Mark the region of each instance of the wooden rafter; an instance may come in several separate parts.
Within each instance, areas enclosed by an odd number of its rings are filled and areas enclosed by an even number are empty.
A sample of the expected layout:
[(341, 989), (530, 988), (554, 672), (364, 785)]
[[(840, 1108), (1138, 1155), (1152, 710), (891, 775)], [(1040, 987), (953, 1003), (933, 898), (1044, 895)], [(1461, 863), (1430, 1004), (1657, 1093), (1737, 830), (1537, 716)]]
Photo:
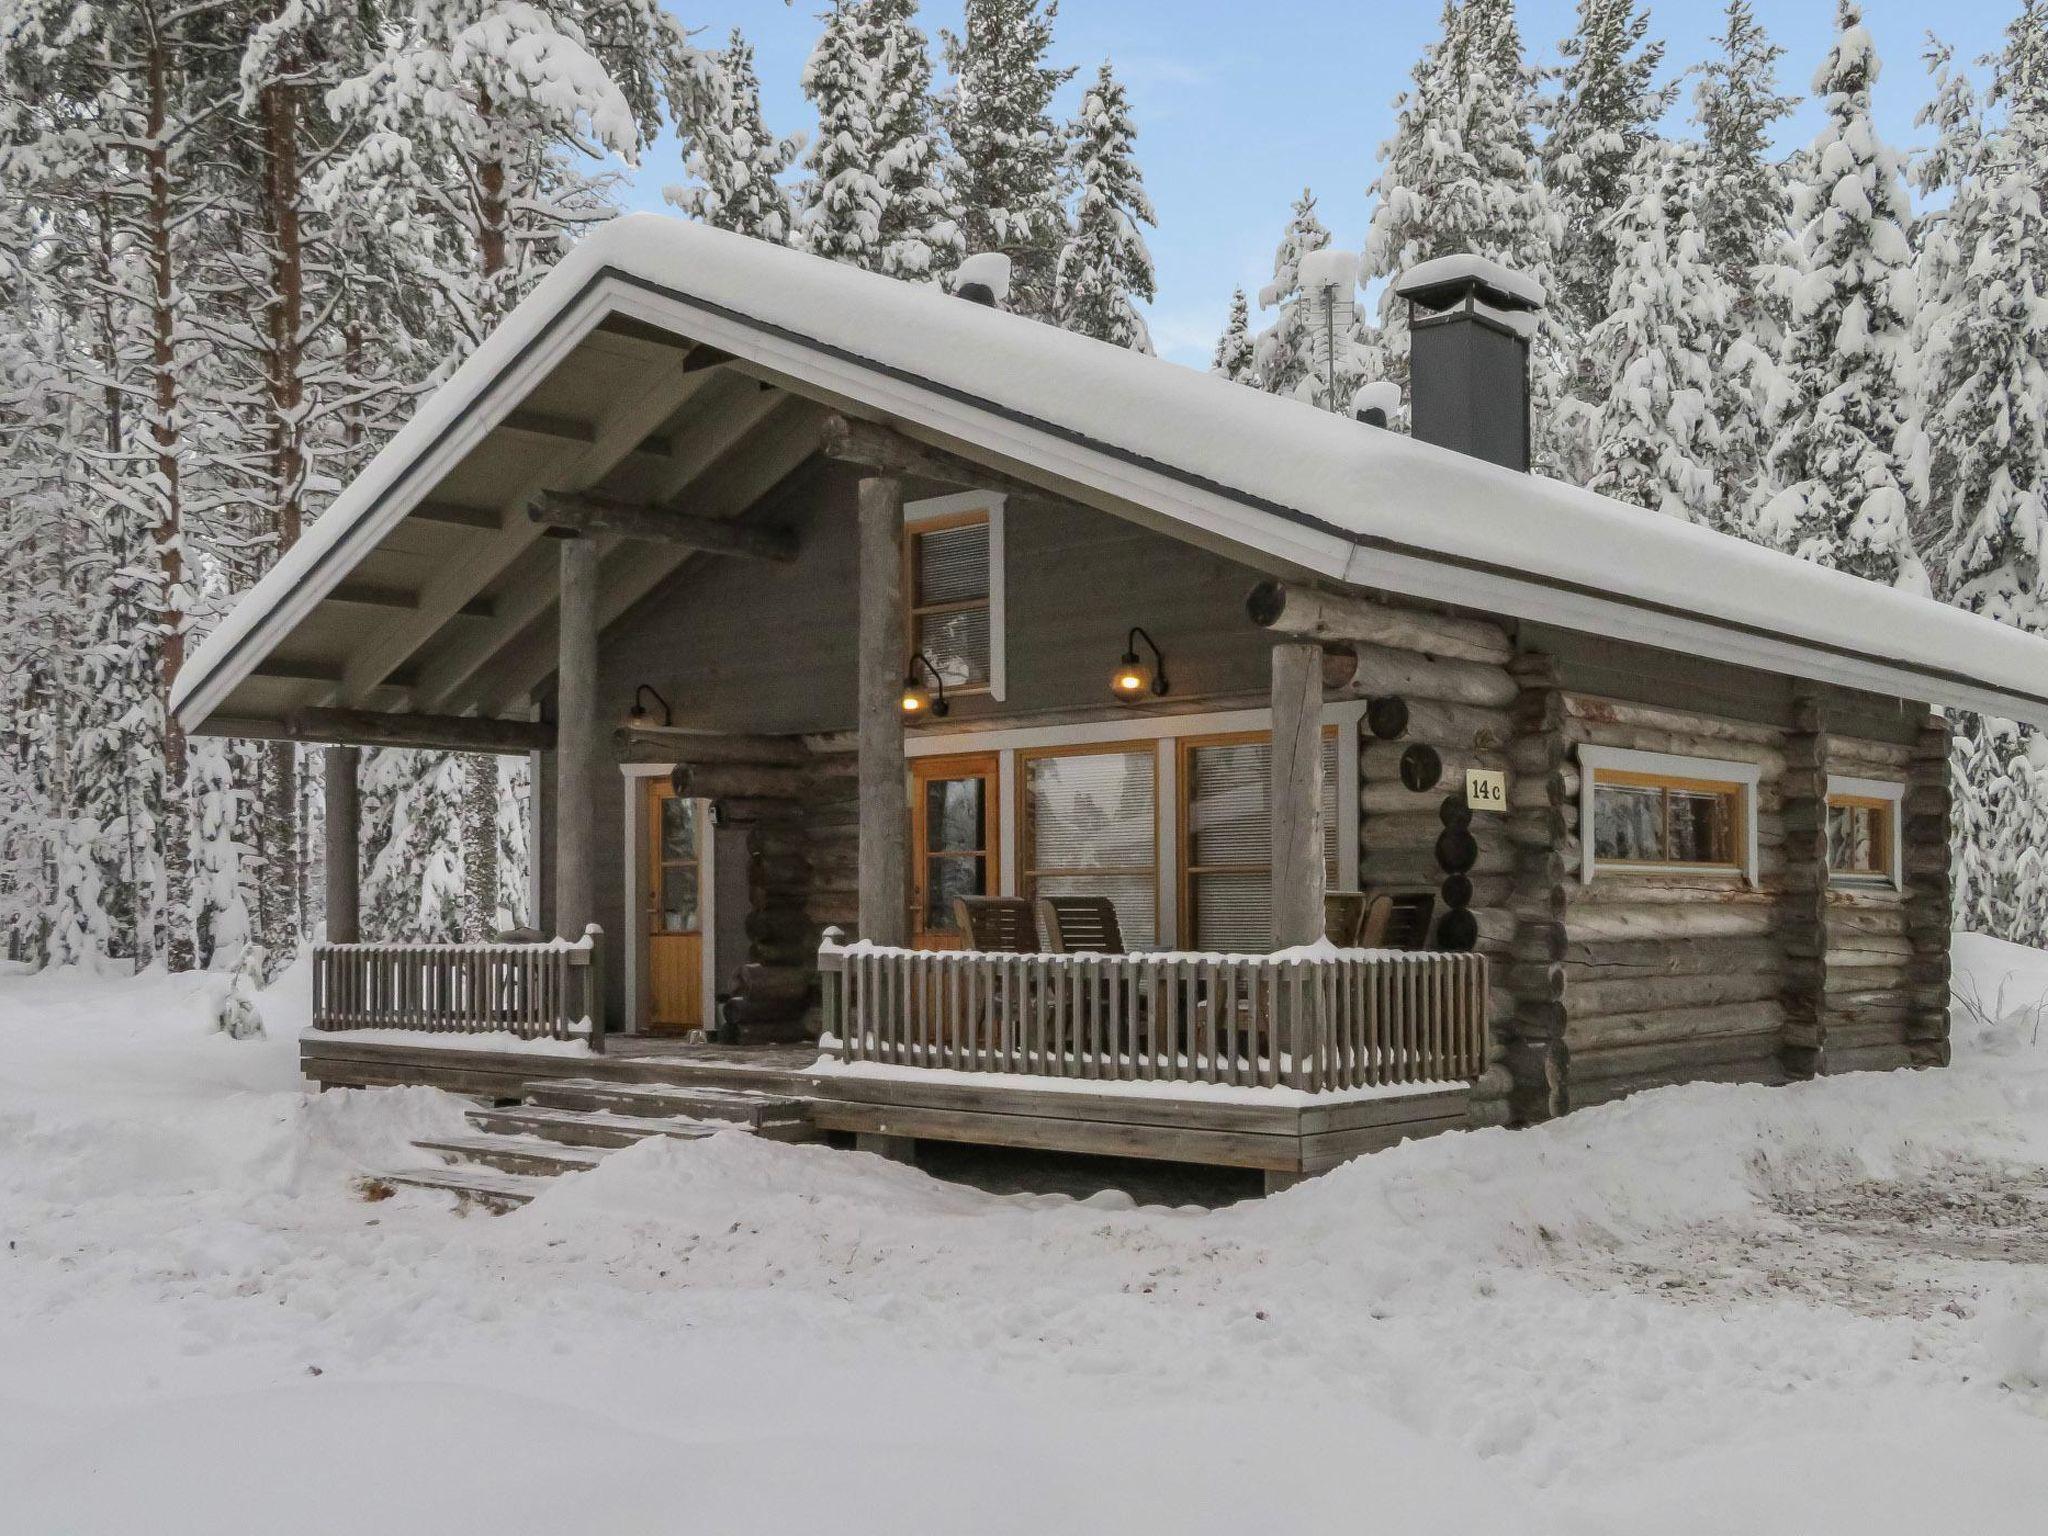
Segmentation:
[(511, 411), (500, 424), (505, 429), (532, 435), (548, 437), (587, 445), (596, 441), (598, 428), (595, 423), (524, 408)]
[(553, 723), (463, 716), (406, 714), (352, 709), (306, 708), (291, 712), (284, 720), (284, 737), (295, 741), (342, 745), (383, 746), (449, 751), (512, 754), (554, 750), (557, 732)]
[(822, 431), (821, 451), (828, 459), (856, 465), (879, 474), (915, 477), (970, 489), (996, 491), (1021, 499), (1048, 501), (1064, 500), (1054, 493), (953, 454), (923, 444), (888, 427), (855, 418), (835, 414), (827, 418)]
[(675, 545), (691, 550), (787, 563), (796, 557), (796, 540), (787, 530), (759, 527), (695, 515), (670, 507), (637, 503), (590, 492), (577, 493), (548, 491), (536, 496), (529, 505), (529, 516), (537, 525), (584, 534), (606, 533), (622, 538)]

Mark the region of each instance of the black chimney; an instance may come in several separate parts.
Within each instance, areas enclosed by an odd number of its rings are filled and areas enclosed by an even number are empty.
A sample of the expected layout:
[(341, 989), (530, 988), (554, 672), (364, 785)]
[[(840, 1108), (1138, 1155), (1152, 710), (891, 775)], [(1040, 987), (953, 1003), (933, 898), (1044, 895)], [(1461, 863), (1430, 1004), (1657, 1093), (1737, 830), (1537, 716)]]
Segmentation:
[(1538, 283), (1484, 258), (1464, 255), (1434, 259), (1412, 269), (1395, 284), (1395, 293), (1410, 303), (1410, 417), (1413, 437), (1524, 472), (1529, 469), (1531, 447), (1529, 348), (1545, 298)]

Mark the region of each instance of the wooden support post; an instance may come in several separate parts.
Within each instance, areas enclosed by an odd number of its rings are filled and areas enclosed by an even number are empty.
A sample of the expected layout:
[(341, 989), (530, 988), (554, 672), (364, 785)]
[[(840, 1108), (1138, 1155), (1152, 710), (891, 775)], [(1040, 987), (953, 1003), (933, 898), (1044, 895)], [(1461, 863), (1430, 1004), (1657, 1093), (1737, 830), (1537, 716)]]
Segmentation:
[(906, 765), (902, 713), (904, 611), (903, 578), (903, 492), (900, 478), (874, 475), (859, 481), (858, 760), (859, 806), (858, 861), (859, 938), (878, 944), (899, 946), (907, 942), (908, 828), (905, 782)]
[(1324, 935), (1323, 900), (1326, 888), (1322, 810), (1321, 718), (1323, 661), (1320, 645), (1288, 641), (1274, 646), (1271, 661), (1271, 779), (1270, 800), (1272, 908), (1275, 944), (1284, 948), (1312, 943)]
[(359, 750), (351, 746), (324, 747), (326, 937), (329, 944), (354, 944), (360, 942), (360, 804), (358, 782)]
[(581, 938), (587, 925), (597, 921), (595, 869), (595, 810), (603, 741), (597, 722), (598, 548), (591, 538), (570, 538), (559, 541), (560, 611), (556, 737), (556, 869), (555, 932), (563, 938)]
[(1784, 769), (1779, 778), (1783, 830), (1784, 893), (1781, 898), (1776, 933), (1783, 958), (1781, 999), (1786, 1020), (1779, 1054), (1788, 1078), (1805, 1079), (1825, 1071), (1828, 1016), (1827, 989), (1830, 878), (1827, 846), (1828, 740), (1827, 700), (1823, 690), (1809, 683), (1795, 687), (1792, 728), (1783, 738)]

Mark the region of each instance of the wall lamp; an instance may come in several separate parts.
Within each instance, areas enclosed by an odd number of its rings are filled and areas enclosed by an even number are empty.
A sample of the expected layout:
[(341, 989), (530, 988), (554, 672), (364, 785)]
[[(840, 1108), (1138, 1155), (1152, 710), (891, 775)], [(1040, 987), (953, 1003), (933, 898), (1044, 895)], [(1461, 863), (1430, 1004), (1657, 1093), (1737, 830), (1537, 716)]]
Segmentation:
[[(1147, 695), (1164, 696), (1169, 688), (1163, 655), (1156, 642), (1144, 628), (1135, 626), (1128, 632), (1126, 649), (1113, 672), (1110, 682), (1111, 694), (1121, 702), (1135, 702)], [(1148, 666), (1140, 660), (1137, 647), (1140, 638), (1151, 651), (1154, 662)]]
[(659, 707), (662, 714), (661, 725), (665, 728), (673, 728), (672, 710), (667, 700), (651, 685), (643, 683), (636, 687), (633, 702), (627, 713), (625, 722), (628, 727), (643, 727), (649, 723), (649, 712), (641, 700), (643, 695), (650, 697)]
[[(913, 719), (925, 716), (943, 719), (949, 712), (950, 705), (946, 697), (944, 679), (928, 657), (922, 651), (914, 653), (905, 679), (901, 700), (901, 710), (905, 718)], [(927, 688), (918, 674), (920, 666), (931, 679), (934, 688)]]

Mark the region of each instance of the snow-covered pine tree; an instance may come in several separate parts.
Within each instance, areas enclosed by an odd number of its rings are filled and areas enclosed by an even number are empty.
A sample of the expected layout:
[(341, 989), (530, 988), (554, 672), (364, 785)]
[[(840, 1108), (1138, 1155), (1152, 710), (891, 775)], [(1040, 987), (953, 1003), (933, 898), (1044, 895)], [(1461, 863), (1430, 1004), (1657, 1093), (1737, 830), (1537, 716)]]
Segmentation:
[(933, 67), (927, 36), (915, 24), (916, 0), (863, 0), (859, 7), (863, 53), (869, 64), (872, 165), (882, 187), (879, 271), (910, 281), (934, 281), (948, 276), (964, 254), (962, 219), (953, 198), (953, 186), (943, 173), (945, 156), (935, 124), (931, 90)]
[(1592, 489), (1686, 520), (1711, 521), (1716, 504), (1715, 457), (1719, 432), (1713, 413), (1715, 347), (1725, 316), (1698, 216), (1699, 152), (1694, 146), (1647, 138), (1637, 150), (1618, 205), (1602, 227), (1614, 261), (1604, 319), (1586, 338), (1586, 356), (1598, 360), (1598, 426), (1594, 444)]
[(1050, 114), (1052, 96), (1074, 71), (1046, 65), (1058, 0), (965, 0), (961, 33), (942, 32), (946, 63), (955, 78), (940, 107), (950, 146), (951, 199), (959, 210), (967, 250), (1005, 253), (1011, 260), (1010, 309), (1049, 320), (1056, 315), (1056, 266), (1066, 235), (1062, 137)]
[(1908, 354), (1913, 276), (1907, 233), (1911, 217), (1900, 158), (1878, 137), (1870, 102), (1879, 62), (1854, 0), (1840, 0), (1837, 37), (1815, 76), (1814, 92), (1825, 100), (1826, 122), (1811, 147), (1805, 178), (1793, 191), (1798, 238), (1782, 281), (1789, 312), (1781, 365), (1785, 389), (1772, 414), (1769, 461), (1776, 490), (1759, 515), (1759, 534), (1778, 547), (1881, 583), (1925, 587), (1925, 572), (1911, 542), (1913, 483), (1899, 452), (1899, 436), (1912, 396), (1912, 360)]
[[(1394, 297), (1390, 280), (1422, 261), (1449, 254), (1472, 253), (1500, 262), (1553, 290), (1552, 266), (1561, 226), (1536, 169), (1531, 74), (1524, 63), (1510, 0), (1446, 0), (1441, 33), (1414, 68), (1411, 88), (1396, 102), (1396, 132), (1381, 148), (1381, 169), (1372, 189), (1373, 209), (1365, 250), (1363, 282), (1383, 286), (1374, 370), (1400, 384), (1407, 382), (1407, 304)], [(1583, 482), (1587, 422), (1570, 407), (1564, 385), (1565, 337), (1554, 312), (1547, 312), (1531, 352), (1537, 468)]]
[(1789, 207), (1784, 170), (1771, 158), (1771, 133), (1796, 102), (1777, 91), (1776, 64), (1783, 51), (1770, 41), (1745, 0), (1729, 0), (1716, 55), (1701, 67), (1694, 114), (1700, 131), (1699, 189), (1696, 204), (1707, 255), (1720, 288), (1724, 317), (1715, 352), (1713, 410), (1721, 436), (1713, 461), (1721, 493), (1713, 522), (1724, 531), (1748, 530), (1756, 505), (1768, 440), (1764, 411), (1776, 390), (1775, 359), (1783, 346), (1780, 308), (1767, 303), (1766, 273), (1777, 266), (1789, 236)]
[(795, 224), (789, 195), (777, 179), (793, 162), (802, 146), (802, 136), (776, 137), (766, 128), (751, 46), (737, 27), (717, 59), (717, 71), (706, 113), (683, 135), (689, 184), (665, 189), (666, 198), (689, 215), (713, 226), (777, 244), (789, 244)]
[(810, 174), (801, 189), (797, 231), (804, 250), (869, 270), (880, 265), (884, 187), (875, 167), (874, 129), (870, 116), (874, 94), (873, 63), (864, 55), (860, 10), (853, 0), (835, 0), (801, 75), (802, 90), (818, 112), (818, 126), (803, 163)]
[(1250, 331), (1247, 299), (1242, 286), (1233, 290), (1229, 316), (1214, 353), (1211, 371), (1238, 383), (1259, 387), (1260, 381), (1254, 342)]
[(1301, 304), (1300, 268), (1303, 257), (1329, 246), (1332, 237), (1318, 216), (1313, 191), (1306, 188), (1290, 209), (1290, 217), (1274, 255), (1272, 281), (1259, 292), (1260, 309), (1277, 311), (1275, 321), (1255, 335), (1254, 363), (1260, 386), (1272, 393), (1292, 396), (1310, 369), (1309, 311)]
[(1149, 330), (1135, 303), (1156, 297), (1153, 263), (1139, 225), (1156, 225), (1156, 215), (1147, 196), (1135, 157), (1135, 130), (1126, 93), (1106, 60), (1082, 100), (1079, 113), (1068, 129), (1067, 158), (1076, 198), (1071, 225), (1056, 268), (1056, 312), (1061, 327), (1149, 354), (1153, 351)]
[[(1672, 89), (1655, 85), (1665, 46), (1648, 38), (1649, 14), (1633, 0), (1578, 0), (1576, 29), (1559, 45), (1563, 63), (1557, 74), (1557, 94), (1544, 106), (1547, 131), (1541, 150), (1543, 175), (1562, 233), (1554, 269), (1556, 289), (1551, 298), (1571, 336), (1586, 338), (1607, 312), (1617, 254), (1609, 219), (1632, 189), (1628, 184), (1641, 146), (1655, 136), (1655, 124), (1672, 100)], [(1584, 359), (1588, 379), (1593, 359)]]

